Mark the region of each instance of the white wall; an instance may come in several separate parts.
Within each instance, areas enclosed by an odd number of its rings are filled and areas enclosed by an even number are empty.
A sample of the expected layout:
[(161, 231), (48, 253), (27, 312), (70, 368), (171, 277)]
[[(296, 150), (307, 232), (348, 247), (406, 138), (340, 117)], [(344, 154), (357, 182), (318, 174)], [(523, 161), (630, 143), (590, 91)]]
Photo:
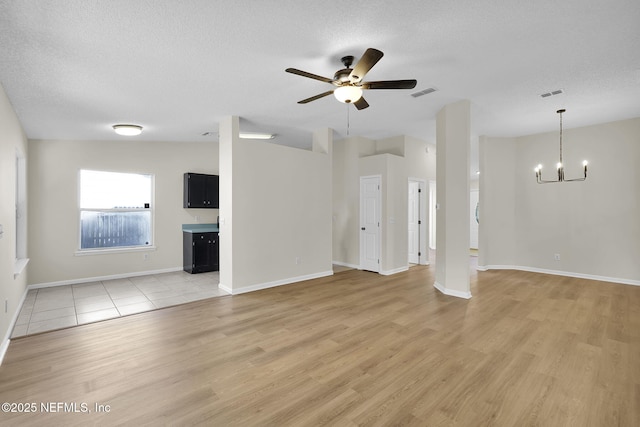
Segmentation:
[[(183, 209), (183, 172), (218, 173), (218, 144), (214, 142), (183, 143), (138, 141), (132, 138), (112, 141), (65, 141), (35, 140), (29, 141), (29, 204), (34, 207), (29, 210), (29, 228), (30, 284), (49, 284), (59, 282), (76, 282), (92, 278), (119, 275), (131, 275), (140, 273), (182, 268), (182, 238), (181, 225), (185, 223), (195, 223), (197, 215), (201, 223), (216, 221), (218, 209)], [(95, 255), (75, 255), (79, 245), (78, 174), (79, 169), (86, 169), (153, 174), (155, 178), (155, 251), (115, 253)], [(143, 256), (144, 252), (150, 255), (146, 261)]]
[[(393, 191), (383, 196), (383, 215), (386, 227), (383, 232), (383, 271), (394, 271), (407, 266), (407, 197), (408, 177), (422, 179), (426, 182), (435, 178), (435, 152), (426, 152), (427, 142), (407, 136), (398, 136), (376, 141), (360, 137), (353, 137), (336, 141), (334, 145), (333, 167), (333, 262), (354, 267), (359, 267), (359, 240), (360, 236), (359, 213), (359, 177), (374, 174), (383, 174), (383, 193), (392, 182)], [(425, 192), (425, 211), (429, 194)], [(394, 245), (386, 245), (388, 237)], [(379, 158), (379, 160), (364, 160), (371, 157)], [(394, 224), (388, 224), (389, 218), (393, 218)], [(390, 177), (383, 170), (391, 171)], [(426, 217), (425, 226), (429, 223)]]
[(390, 154), (380, 154), (360, 158), (359, 169), (361, 176), (381, 175), (381, 202), (382, 207), (381, 218), (381, 246), (380, 273), (385, 274), (390, 274), (408, 269), (408, 194), (408, 180), (406, 171), (405, 158)]
[[(637, 169), (640, 158), (640, 118), (563, 130), (563, 156), (566, 178), (580, 177), (582, 159), (589, 159), (589, 178), (583, 182), (570, 182), (540, 185), (536, 183), (533, 169), (539, 162), (546, 166), (547, 177), (551, 178), (558, 154), (558, 132), (553, 132), (517, 138), (511, 141), (494, 138), (483, 138), (481, 157), (484, 161), (481, 177), (481, 253), (486, 250), (481, 264), (485, 266), (515, 266), (540, 271), (640, 284), (640, 174)], [(506, 225), (490, 219), (512, 216), (516, 221)], [(508, 245), (505, 251), (497, 249), (502, 244)], [(554, 254), (560, 254), (560, 261), (554, 260)], [(513, 249), (511, 256), (508, 249)]]
[[(29, 267), (19, 275), (14, 278), (14, 267), (16, 255), (16, 215), (15, 211), (16, 171), (16, 149), (27, 156), (27, 141), (18, 119), (1, 85), (0, 87), (0, 223), (3, 229), (3, 233), (0, 239), (0, 337), (2, 341), (0, 345), (0, 363), (6, 350), (10, 333), (27, 286), (27, 275)], [(7, 310), (4, 310), (6, 300)]]
[(359, 160), (361, 156), (375, 154), (375, 141), (360, 137), (352, 137), (333, 142), (333, 248), (333, 261), (353, 267), (359, 267), (359, 254), (360, 222), (359, 213)]
[(415, 138), (409, 136), (405, 136), (404, 152), (406, 171), (407, 177), (422, 180), (426, 183), (425, 184), (421, 198), (421, 212), (424, 212), (424, 219), (422, 225), (424, 237), (420, 243), (420, 250), (421, 254), (420, 261), (423, 264), (430, 264), (428, 245), (429, 239), (429, 231), (428, 227), (430, 214), (428, 200), (429, 202), (429, 181), (435, 181), (436, 177), (436, 153), (435, 146), (427, 143), (426, 141)]
[[(480, 186), (479, 197), (479, 241), (478, 266), (485, 266), (489, 264), (500, 265), (515, 265), (516, 245), (516, 215), (515, 211), (516, 189), (516, 151), (517, 145), (514, 138), (489, 138), (482, 136), (480, 140), (480, 169), (481, 173), (479, 177)], [(528, 167), (524, 174), (533, 169)]]
[(291, 282), (307, 278), (332, 274), (331, 255), (331, 216), (332, 208), (331, 159), (330, 154), (303, 150), (261, 141), (233, 139), (231, 143), (224, 140), (234, 131), (221, 127), (221, 161), (227, 164), (232, 161), (232, 169), (222, 168), (221, 180), (232, 182), (232, 199), (223, 201), (233, 206), (220, 205), (225, 221), (221, 229), (221, 239), (225, 239), (231, 230), (233, 238), (232, 260), (226, 256), (220, 268), (232, 269), (231, 274), (221, 272), (221, 287), (235, 294)]

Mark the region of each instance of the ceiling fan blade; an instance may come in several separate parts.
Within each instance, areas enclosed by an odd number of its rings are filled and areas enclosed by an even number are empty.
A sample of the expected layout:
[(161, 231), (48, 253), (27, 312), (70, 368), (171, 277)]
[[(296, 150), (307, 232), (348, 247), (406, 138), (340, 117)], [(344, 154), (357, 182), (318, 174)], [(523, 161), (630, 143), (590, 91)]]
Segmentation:
[(363, 98), (365, 97), (362, 97), (357, 101), (353, 103), (358, 110), (361, 110), (369, 107), (369, 105), (365, 99)]
[(360, 86), (364, 89), (411, 89), (415, 87), (417, 83), (417, 80), (393, 80), (389, 81), (379, 81), (365, 82)]
[(354, 68), (349, 77), (351, 82), (354, 83), (360, 82), (372, 67), (381, 59), (384, 54), (380, 51), (376, 49), (370, 48), (365, 51), (365, 52)]
[(297, 104), (305, 104), (310, 102), (324, 97), (329, 95), (333, 94), (334, 91), (332, 90), (325, 92), (311, 97), (297, 102), (299, 103)]
[(293, 68), (288, 68), (284, 71), (294, 74), (314, 79), (328, 83), (333, 83), (334, 80), (325, 77), (310, 73), (300, 70)]

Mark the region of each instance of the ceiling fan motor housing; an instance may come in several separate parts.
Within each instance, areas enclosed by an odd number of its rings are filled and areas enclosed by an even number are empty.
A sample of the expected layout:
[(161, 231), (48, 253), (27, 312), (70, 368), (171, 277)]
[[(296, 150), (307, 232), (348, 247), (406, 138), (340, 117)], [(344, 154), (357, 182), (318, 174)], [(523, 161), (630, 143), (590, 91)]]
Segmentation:
[(336, 72), (333, 79), (341, 84), (347, 83), (350, 81), (349, 77), (350, 75), (353, 70), (349, 68), (345, 68)]

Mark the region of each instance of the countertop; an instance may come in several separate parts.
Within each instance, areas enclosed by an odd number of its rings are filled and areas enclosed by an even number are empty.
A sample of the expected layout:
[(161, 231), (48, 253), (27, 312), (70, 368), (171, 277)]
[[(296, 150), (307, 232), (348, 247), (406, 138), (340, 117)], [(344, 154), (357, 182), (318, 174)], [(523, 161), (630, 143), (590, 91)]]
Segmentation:
[(209, 224), (182, 224), (182, 232), (194, 233), (215, 232), (219, 232), (219, 228), (217, 224), (213, 223)]

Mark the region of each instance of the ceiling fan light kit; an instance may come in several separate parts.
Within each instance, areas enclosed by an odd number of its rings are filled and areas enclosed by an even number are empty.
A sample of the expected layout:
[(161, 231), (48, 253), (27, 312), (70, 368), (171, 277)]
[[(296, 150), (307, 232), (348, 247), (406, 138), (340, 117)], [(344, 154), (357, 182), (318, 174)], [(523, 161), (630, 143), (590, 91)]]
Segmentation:
[(142, 126), (130, 124), (117, 124), (112, 126), (115, 132), (120, 135), (127, 136), (136, 136), (142, 134)]
[(363, 91), (361, 87), (355, 86), (341, 86), (334, 90), (333, 94), (338, 101), (345, 103), (353, 103), (359, 100), (362, 96)]
[(417, 85), (417, 80), (397, 80), (385, 81), (365, 82), (361, 81), (374, 65), (381, 59), (384, 53), (376, 49), (368, 48), (352, 70), (351, 66), (354, 60), (354, 56), (345, 56), (340, 59), (345, 68), (337, 71), (332, 79), (314, 74), (294, 68), (288, 68), (284, 71), (294, 74), (332, 84), (337, 87), (336, 88), (308, 98), (298, 101), (299, 104), (305, 104), (327, 96), (333, 94), (335, 98), (339, 101), (347, 104), (352, 103), (359, 111), (370, 106), (362, 95), (364, 90), (393, 89), (412, 89)]
[(587, 169), (588, 163), (585, 159), (582, 164), (583, 166), (583, 177), (579, 178), (569, 179), (565, 179), (563, 162), (562, 139), (562, 114), (567, 110), (561, 109), (556, 112), (560, 115), (560, 129), (559, 148), (560, 146), (559, 155), (559, 161), (556, 165), (557, 173), (557, 179), (553, 180), (546, 180), (542, 179), (542, 165), (540, 164), (534, 169), (536, 176), (536, 180), (538, 184), (553, 183), (562, 182), (581, 181), (585, 181), (587, 177)]

